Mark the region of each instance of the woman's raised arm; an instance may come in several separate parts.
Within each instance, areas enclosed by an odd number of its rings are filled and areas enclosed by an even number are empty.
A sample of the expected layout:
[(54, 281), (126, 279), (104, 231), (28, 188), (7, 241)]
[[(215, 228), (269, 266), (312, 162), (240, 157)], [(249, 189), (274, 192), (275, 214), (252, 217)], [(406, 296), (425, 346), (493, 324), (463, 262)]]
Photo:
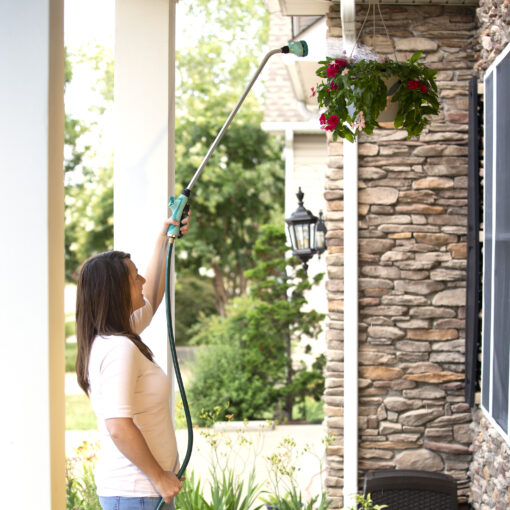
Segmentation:
[[(166, 255), (169, 239), (167, 233), (168, 229), (171, 224), (178, 225), (177, 221), (169, 217), (164, 223), (161, 231), (157, 238), (151, 258), (144, 276), (146, 281), (143, 287), (144, 296), (150, 301), (154, 314), (163, 299), (165, 288), (165, 273)], [(182, 220), (181, 234), (186, 234), (189, 228), (189, 223), (191, 212), (190, 210), (187, 217)]]

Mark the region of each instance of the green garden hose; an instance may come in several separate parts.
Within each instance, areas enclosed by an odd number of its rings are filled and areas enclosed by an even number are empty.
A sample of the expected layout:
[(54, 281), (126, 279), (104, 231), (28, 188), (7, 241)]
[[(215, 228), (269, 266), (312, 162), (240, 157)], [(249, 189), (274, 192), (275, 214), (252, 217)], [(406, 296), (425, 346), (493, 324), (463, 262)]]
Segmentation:
[[(178, 361), (173, 330), (171, 307), (171, 266), (172, 254), (175, 237), (170, 237), (166, 258), (165, 281), (165, 293), (166, 311), (168, 339), (174, 367), (175, 374), (179, 389), (186, 419), (188, 438), (188, 443), (186, 453), (180, 468), (176, 476), (180, 480), (190, 460), (193, 444), (193, 429), (189, 406), (187, 399)], [(160, 510), (164, 506), (164, 501), (162, 498), (156, 510)]]

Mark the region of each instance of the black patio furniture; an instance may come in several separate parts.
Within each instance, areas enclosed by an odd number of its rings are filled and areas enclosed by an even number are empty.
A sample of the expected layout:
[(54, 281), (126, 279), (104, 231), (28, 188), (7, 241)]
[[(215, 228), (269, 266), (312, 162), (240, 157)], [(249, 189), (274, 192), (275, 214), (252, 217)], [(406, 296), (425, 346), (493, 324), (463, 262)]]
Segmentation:
[(366, 473), (364, 483), (364, 495), (370, 494), (374, 503), (380, 505), (384, 504), (388, 505), (388, 510), (458, 510), (457, 495), (457, 481), (451, 476), (446, 474), (419, 470), (408, 470), (388, 469), (386, 470), (373, 470)]

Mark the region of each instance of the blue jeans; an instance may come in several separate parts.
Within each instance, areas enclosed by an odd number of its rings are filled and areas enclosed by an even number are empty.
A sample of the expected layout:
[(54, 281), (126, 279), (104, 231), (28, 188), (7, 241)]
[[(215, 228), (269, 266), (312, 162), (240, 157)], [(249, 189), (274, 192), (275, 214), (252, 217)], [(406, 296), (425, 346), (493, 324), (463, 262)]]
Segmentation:
[[(157, 497), (121, 497), (117, 496), (109, 497), (103, 497), (99, 496), (100, 503), (103, 510), (156, 510), (161, 498)], [(174, 510), (175, 508), (173, 500), (171, 503), (162, 505), (162, 510)]]

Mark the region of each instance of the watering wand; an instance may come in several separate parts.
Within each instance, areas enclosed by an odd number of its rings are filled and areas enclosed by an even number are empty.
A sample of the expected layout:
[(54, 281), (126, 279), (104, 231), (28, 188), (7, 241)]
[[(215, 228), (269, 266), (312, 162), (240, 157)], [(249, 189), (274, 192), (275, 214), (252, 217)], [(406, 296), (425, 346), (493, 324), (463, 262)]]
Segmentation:
[[(200, 165), (196, 171), (190, 182), (179, 198), (175, 201), (174, 197), (170, 197), (169, 207), (172, 211), (172, 218), (180, 222), (182, 217), (185, 213), (184, 209), (189, 199), (193, 187), (200, 176), (205, 166), (219, 144), (222, 138), (262, 70), (271, 56), (278, 53), (291, 53), (301, 57), (307, 56), (308, 52), (308, 46), (306, 41), (290, 42), (287, 46), (269, 51), (260, 64), (253, 77), (225, 122), (209, 149)], [(179, 234), (179, 226), (175, 225), (171, 225), (168, 230), (168, 236), (175, 239)]]
[[(270, 57), (278, 53), (286, 54), (291, 53), (299, 57), (304, 57), (308, 55), (308, 46), (306, 41), (294, 41), (281, 48), (272, 50), (267, 53), (257, 69), (254, 75), (222, 127), (188, 185), (177, 199), (172, 196), (169, 200), (169, 207), (172, 212), (172, 218), (178, 221), (179, 225), (170, 225), (167, 234), (170, 238), (167, 253), (165, 279), (165, 293), (167, 324), (169, 343), (173, 361), (175, 373), (181, 396), (187, 424), (188, 438), (187, 450), (180, 468), (177, 474), (177, 478), (181, 478), (190, 460), (193, 443), (193, 431), (191, 417), (178, 362), (176, 350), (171, 317), (170, 286), (170, 278), (171, 256), (175, 239), (180, 237), (180, 223), (182, 218), (186, 216), (189, 209), (189, 201), (192, 189), (210, 158), (216, 149), (229, 126)], [(164, 503), (162, 498), (156, 510), (160, 510)]]

